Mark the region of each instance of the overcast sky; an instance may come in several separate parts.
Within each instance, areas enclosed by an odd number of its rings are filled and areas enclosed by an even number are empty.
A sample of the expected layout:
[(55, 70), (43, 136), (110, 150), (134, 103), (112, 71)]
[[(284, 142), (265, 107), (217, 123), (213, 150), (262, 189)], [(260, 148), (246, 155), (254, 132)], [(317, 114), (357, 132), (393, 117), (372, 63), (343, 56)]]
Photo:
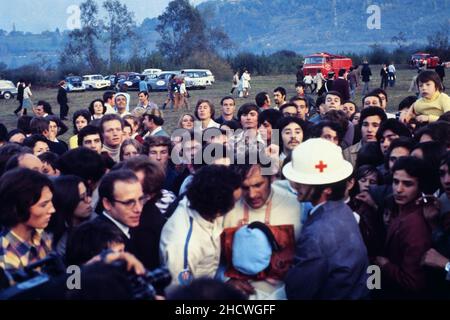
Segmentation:
[[(14, 22), (17, 30), (36, 33), (39, 33), (45, 30), (55, 30), (56, 28), (67, 29), (66, 25), (70, 15), (66, 11), (72, 5), (79, 5), (83, 0), (10, 0), (1, 2), (0, 6), (1, 8), (0, 29), (11, 31)], [(155, 17), (162, 13), (170, 0), (127, 0), (120, 2), (126, 3), (129, 9), (134, 12), (136, 18), (139, 23), (144, 19), (148, 17)], [(207, 0), (191, 0), (191, 3), (196, 4)], [(100, 5), (104, 0), (96, 0)]]

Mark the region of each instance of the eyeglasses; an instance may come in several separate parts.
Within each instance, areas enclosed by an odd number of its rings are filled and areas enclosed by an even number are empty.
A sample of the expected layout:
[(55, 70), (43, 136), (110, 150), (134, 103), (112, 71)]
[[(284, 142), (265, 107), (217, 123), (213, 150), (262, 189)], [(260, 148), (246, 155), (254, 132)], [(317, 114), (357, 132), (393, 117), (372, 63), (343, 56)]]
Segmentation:
[(137, 200), (133, 199), (125, 201), (121, 201), (116, 199), (113, 199), (113, 202), (117, 202), (121, 204), (130, 209), (136, 207), (136, 206), (138, 203), (142, 206), (144, 206), (150, 199), (150, 197), (148, 196), (143, 196)]

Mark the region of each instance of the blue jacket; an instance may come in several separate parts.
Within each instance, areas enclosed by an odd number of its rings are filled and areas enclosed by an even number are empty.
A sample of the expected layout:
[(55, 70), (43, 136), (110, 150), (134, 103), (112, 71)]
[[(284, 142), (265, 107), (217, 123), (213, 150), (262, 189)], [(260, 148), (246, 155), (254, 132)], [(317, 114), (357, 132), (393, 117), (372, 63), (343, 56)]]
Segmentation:
[(297, 243), (296, 254), (293, 266), (288, 273), (285, 280), (286, 286), (287, 299), (363, 299), (368, 297), (367, 280), (368, 276), (367, 272), (368, 262), (367, 251), (362, 239), (359, 228), (350, 208), (343, 201), (328, 201), (314, 212), (304, 224), (300, 238)]

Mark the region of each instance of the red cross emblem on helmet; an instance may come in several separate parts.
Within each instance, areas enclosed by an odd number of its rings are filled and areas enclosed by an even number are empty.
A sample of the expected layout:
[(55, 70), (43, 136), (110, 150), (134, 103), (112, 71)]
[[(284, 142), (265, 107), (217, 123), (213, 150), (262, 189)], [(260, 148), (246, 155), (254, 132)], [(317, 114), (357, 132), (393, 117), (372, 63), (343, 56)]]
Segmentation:
[(329, 167), (328, 166), (326, 163), (325, 165), (321, 159), (319, 163), (320, 164), (318, 164), (314, 167), (320, 171), (320, 173), (323, 173), (325, 168)]

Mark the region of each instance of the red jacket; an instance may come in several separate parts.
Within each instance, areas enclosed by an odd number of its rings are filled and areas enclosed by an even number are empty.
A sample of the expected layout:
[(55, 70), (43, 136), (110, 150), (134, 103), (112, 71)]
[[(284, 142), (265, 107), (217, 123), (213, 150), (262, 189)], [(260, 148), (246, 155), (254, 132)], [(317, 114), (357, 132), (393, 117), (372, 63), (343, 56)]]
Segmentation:
[(431, 232), (423, 216), (423, 210), (421, 205), (417, 205), (413, 202), (402, 208), (390, 211), (395, 214), (388, 227), (385, 245), (385, 257), (389, 259), (389, 263), (382, 267), (382, 273), (383, 275), (381, 285), (382, 289), (386, 289), (393, 294), (400, 294), (399, 298), (405, 297), (409, 294), (414, 294), (422, 293), (427, 286), (427, 282), (425, 270), (420, 264), (422, 258), (426, 251), (431, 248)]

